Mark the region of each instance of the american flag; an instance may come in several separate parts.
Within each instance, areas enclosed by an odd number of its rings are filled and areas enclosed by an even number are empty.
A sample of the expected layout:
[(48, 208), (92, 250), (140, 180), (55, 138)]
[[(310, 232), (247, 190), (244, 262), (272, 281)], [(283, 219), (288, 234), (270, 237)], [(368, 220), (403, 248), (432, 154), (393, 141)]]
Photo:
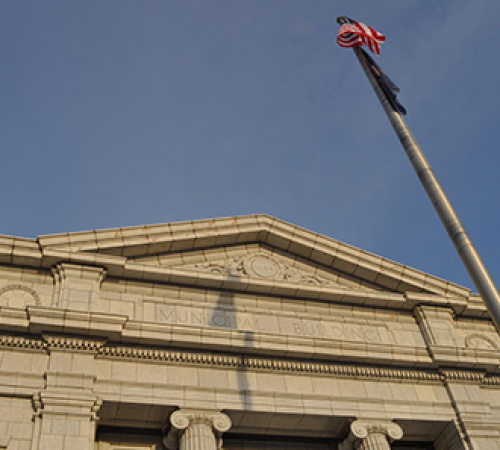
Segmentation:
[(354, 47), (361, 46), (364, 44), (374, 53), (379, 56), (380, 52), (380, 44), (385, 41), (385, 36), (368, 26), (360, 22), (356, 22), (343, 16), (349, 22), (344, 24), (340, 27), (337, 39), (338, 44), (343, 47)]

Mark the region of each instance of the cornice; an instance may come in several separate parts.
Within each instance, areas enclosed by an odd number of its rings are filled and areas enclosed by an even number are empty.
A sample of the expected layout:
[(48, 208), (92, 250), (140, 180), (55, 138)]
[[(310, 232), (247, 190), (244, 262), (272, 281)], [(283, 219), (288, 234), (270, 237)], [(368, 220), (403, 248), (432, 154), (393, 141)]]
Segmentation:
[(45, 351), (47, 347), (46, 342), (42, 338), (22, 336), (12, 335), (0, 335), (0, 348), (9, 348), (18, 350), (19, 349), (34, 350), (41, 351)]
[(496, 387), (500, 387), (500, 376), (489, 376), (491, 377), (486, 377), (484, 380), (483, 385), (487, 386)]
[(28, 350), (43, 351), (43, 352), (56, 350), (80, 352), (97, 354), (102, 348), (106, 341), (102, 339), (72, 336), (64, 336), (48, 334), (44, 334), (40, 337), (14, 335), (0, 335), (0, 348), (23, 349)]
[(28, 350), (46, 353), (53, 351), (67, 351), (89, 353), (100, 359), (114, 359), (141, 360), (163, 364), (190, 365), (215, 368), (228, 368), (238, 370), (291, 374), (345, 378), (357, 378), (403, 382), (452, 383), (476, 384), (487, 387), (500, 388), (500, 375), (488, 375), (483, 372), (451, 369), (425, 370), (370, 366), (354, 364), (339, 364), (324, 362), (313, 362), (280, 358), (248, 357), (239, 354), (234, 355), (172, 349), (146, 348), (108, 343), (103, 339), (86, 337), (44, 334), (40, 337), (13, 335), (0, 335), (0, 348), (16, 350)]
[(247, 370), (293, 374), (336, 377), (341, 378), (360, 378), (378, 380), (405, 382), (421, 382), (442, 384), (446, 382), (473, 384), (500, 388), (500, 376), (486, 374), (485, 372), (449, 369), (427, 370), (367, 366), (355, 364), (339, 364), (324, 362), (311, 362), (300, 360), (258, 357), (248, 357), (240, 355), (230, 355), (181, 350), (166, 350), (107, 344), (102, 347), (97, 356), (99, 358), (152, 360), (159, 363), (204, 366), (215, 368), (232, 368), (238, 370)]
[(484, 384), (487, 378), (485, 372), (475, 372), (463, 370), (455, 370), (441, 369), (439, 372), (441, 373), (445, 381), (450, 382), (456, 383), (477, 384)]
[(42, 337), (46, 343), (46, 346), (49, 351), (68, 351), (97, 354), (105, 344), (106, 340), (102, 339), (89, 338), (73, 336), (64, 336), (48, 334), (42, 334)]
[(39, 267), (41, 264), (41, 250), (37, 241), (32, 239), (22, 238), (10, 236), (0, 236), (0, 264), (18, 265), (23, 266), (23, 265)]
[(436, 372), (420, 370), (382, 368), (354, 365), (345, 365), (329, 363), (312, 363), (307, 361), (278, 359), (255, 357), (248, 358), (240, 355), (222, 355), (190, 351), (151, 349), (114, 345), (106, 345), (99, 351), (98, 358), (136, 359), (154, 361), (172, 364), (184, 364), (189, 365), (233, 368), (239, 370), (250, 370), (259, 371), (332, 376), (348, 378), (363, 378), (393, 380), (413, 382), (431, 382), (441, 383), (443, 379), (442, 375)]

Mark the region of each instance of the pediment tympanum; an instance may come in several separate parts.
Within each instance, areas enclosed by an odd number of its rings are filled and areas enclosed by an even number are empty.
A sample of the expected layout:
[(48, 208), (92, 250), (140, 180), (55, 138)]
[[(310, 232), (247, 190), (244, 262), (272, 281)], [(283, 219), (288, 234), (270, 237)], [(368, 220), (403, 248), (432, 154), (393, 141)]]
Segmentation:
[(258, 253), (245, 257), (236, 257), (225, 260), (198, 263), (177, 267), (186, 270), (196, 270), (230, 275), (233, 276), (244, 276), (271, 279), (275, 280), (318, 285), (328, 285), (334, 283), (323, 276), (303, 270), (292, 267), (279, 259), (262, 253)]
[(233, 278), (249, 278), (309, 285), (338, 287), (368, 290), (381, 290), (377, 286), (359, 278), (334, 270), (328, 270), (320, 265), (281, 251), (256, 244), (252, 245), (236, 246), (221, 249), (179, 253), (180, 254), (162, 254), (151, 257), (144, 257), (134, 258), (134, 262), (182, 270), (216, 274)]

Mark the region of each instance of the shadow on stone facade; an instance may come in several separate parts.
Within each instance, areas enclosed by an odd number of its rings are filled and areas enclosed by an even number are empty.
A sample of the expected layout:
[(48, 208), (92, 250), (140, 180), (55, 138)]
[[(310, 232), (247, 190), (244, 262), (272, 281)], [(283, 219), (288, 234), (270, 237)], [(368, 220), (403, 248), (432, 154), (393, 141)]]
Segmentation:
[[(228, 312), (226, 311), (234, 312), (235, 317), (234, 321), (226, 321), (224, 324), (216, 325), (220, 328), (231, 329), (235, 340), (240, 342), (243, 341), (244, 348), (250, 348), (254, 347), (255, 343), (254, 331), (242, 329), (246, 326), (245, 321), (241, 321), (236, 310), (236, 306), (234, 296), (234, 292), (230, 291), (222, 291), (219, 296), (216, 307), (209, 323), (216, 324), (216, 318), (221, 311)], [(241, 362), (237, 374), (237, 383), (240, 394), (240, 399), (244, 410), (252, 410), (251, 388), (245, 362), (246, 357), (245, 353), (241, 353)], [(226, 275), (226, 279), (232, 282), (238, 282), (242, 279), (240, 276), (231, 271)]]

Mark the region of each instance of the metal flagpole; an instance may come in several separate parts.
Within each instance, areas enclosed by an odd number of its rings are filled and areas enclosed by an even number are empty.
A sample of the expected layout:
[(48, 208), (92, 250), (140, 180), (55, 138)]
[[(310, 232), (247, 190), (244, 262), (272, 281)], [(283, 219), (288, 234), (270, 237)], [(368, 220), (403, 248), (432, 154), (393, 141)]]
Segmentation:
[(476, 287), (486, 305), (498, 332), (500, 333), (500, 295), (497, 287), (460, 220), (438, 181), (422, 151), (402, 117), (394, 108), (372, 73), (360, 47), (353, 47), (354, 51), (388, 118), (431, 201)]

